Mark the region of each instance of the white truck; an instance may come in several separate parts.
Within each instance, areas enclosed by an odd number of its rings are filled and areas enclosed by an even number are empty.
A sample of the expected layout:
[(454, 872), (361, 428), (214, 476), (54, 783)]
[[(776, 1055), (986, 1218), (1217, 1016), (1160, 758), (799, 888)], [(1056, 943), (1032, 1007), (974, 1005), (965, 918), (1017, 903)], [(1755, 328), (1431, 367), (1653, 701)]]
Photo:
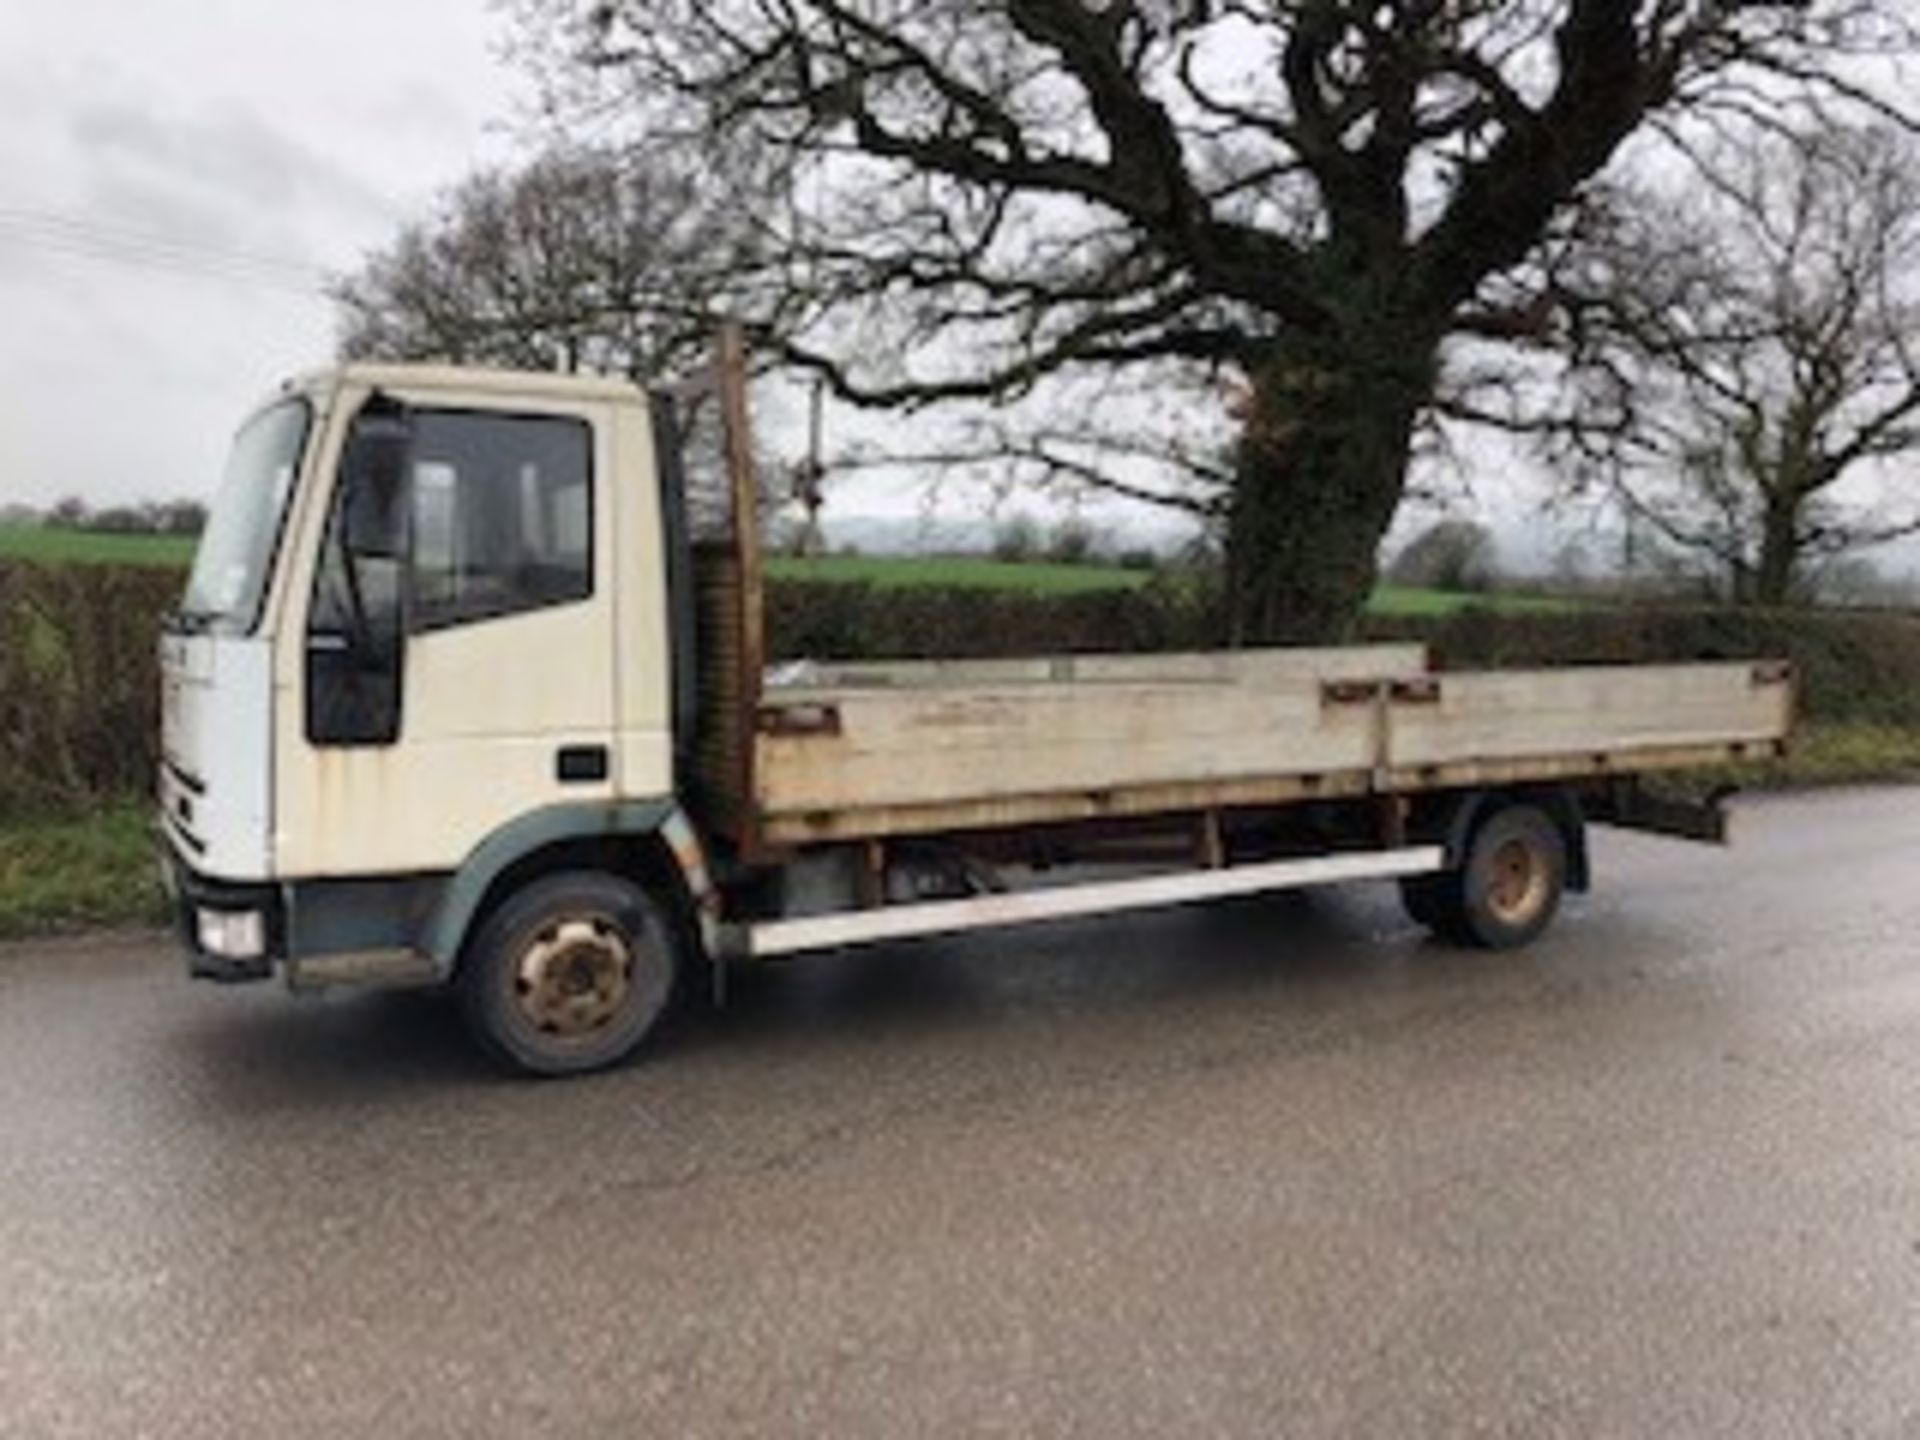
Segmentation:
[(164, 861), (193, 975), (230, 983), (282, 975), (296, 989), (345, 984), (450, 984), (484, 1047), (515, 1068), (548, 1075), (594, 1070), (633, 1053), (680, 993), (699, 983), (723, 996), (729, 966), (876, 941), (1336, 882), (1397, 879), (1410, 914), (1448, 941), (1499, 948), (1528, 942), (1550, 922), (1564, 888), (1586, 887), (1588, 820), (1724, 839), (1718, 804), (1680, 806), (1642, 791), (1641, 774), (1779, 754), (1793, 723), (1793, 677), (1775, 661), (1439, 675), (1418, 645), (964, 662), (766, 664), (758, 514), (742, 345), (728, 335), (701, 403), (614, 380), (355, 364), (288, 383), (242, 427), (179, 611), (162, 637)]

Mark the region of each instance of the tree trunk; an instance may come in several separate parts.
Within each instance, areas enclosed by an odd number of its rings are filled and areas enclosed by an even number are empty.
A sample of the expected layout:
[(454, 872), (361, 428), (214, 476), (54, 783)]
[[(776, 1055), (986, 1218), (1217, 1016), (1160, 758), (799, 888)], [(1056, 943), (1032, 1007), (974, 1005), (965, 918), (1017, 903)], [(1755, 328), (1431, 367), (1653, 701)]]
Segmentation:
[(1434, 347), (1429, 340), (1396, 334), (1292, 345), (1255, 376), (1253, 410), (1240, 443), (1227, 540), (1229, 620), (1234, 644), (1336, 644), (1349, 636), (1374, 587), (1380, 544), (1404, 492), (1416, 416), (1433, 391)]
[(1759, 561), (1753, 575), (1751, 601), (1761, 606), (1776, 607), (1792, 604), (1799, 568), (1798, 505), (1794, 499), (1770, 494), (1764, 516)]

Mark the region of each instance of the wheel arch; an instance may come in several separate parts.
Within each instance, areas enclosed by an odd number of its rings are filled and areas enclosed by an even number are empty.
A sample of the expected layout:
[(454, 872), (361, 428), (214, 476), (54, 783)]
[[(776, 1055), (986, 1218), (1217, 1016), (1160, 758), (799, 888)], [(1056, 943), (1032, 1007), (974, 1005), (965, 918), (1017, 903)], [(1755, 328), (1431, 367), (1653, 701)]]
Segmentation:
[(1463, 864), (1472, 835), (1485, 818), (1512, 804), (1532, 804), (1543, 810), (1558, 828), (1565, 846), (1567, 867), (1565, 889), (1582, 894), (1591, 888), (1591, 872), (1585, 821), (1577, 796), (1564, 785), (1545, 784), (1466, 791), (1447, 797), (1436, 818), (1423, 827), (1441, 841), (1450, 869)]
[(673, 909), (698, 954), (713, 954), (717, 928), (717, 898), (699, 835), (674, 800), (664, 799), (553, 806), (524, 815), (500, 828), (474, 848), (448, 882), (422, 928), (418, 949), (432, 960), (442, 980), (451, 977), (469, 936), (506, 897), (541, 875), (572, 869), (601, 870), (631, 878)]

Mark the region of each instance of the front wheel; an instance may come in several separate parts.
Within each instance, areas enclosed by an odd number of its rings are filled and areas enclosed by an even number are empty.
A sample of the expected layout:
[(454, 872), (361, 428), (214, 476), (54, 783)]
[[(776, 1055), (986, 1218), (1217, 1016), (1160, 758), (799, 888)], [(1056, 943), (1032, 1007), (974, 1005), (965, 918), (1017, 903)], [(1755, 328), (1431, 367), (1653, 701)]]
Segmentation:
[(637, 885), (616, 875), (583, 871), (558, 873), (534, 881), (501, 904), (483, 923), (468, 947), (455, 978), (456, 993), (469, 1028), (490, 1056), (518, 1072), (547, 1076), (579, 1074), (613, 1065), (630, 1055), (656, 1027), (674, 995), (681, 959), (674, 929), (663, 909)]

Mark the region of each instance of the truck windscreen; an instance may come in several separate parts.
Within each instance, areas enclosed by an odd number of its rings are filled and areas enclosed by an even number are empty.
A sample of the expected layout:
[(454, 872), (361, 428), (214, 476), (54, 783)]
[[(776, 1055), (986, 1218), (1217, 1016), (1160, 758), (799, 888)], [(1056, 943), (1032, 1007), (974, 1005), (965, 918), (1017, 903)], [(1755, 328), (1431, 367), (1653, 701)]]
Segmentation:
[(237, 435), (195, 559), (178, 617), (187, 628), (231, 634), (249, 633), (256, 624), (287, 504), (311, 426), (311, 409), (306, 399), (292, 398), (260, 411)]

